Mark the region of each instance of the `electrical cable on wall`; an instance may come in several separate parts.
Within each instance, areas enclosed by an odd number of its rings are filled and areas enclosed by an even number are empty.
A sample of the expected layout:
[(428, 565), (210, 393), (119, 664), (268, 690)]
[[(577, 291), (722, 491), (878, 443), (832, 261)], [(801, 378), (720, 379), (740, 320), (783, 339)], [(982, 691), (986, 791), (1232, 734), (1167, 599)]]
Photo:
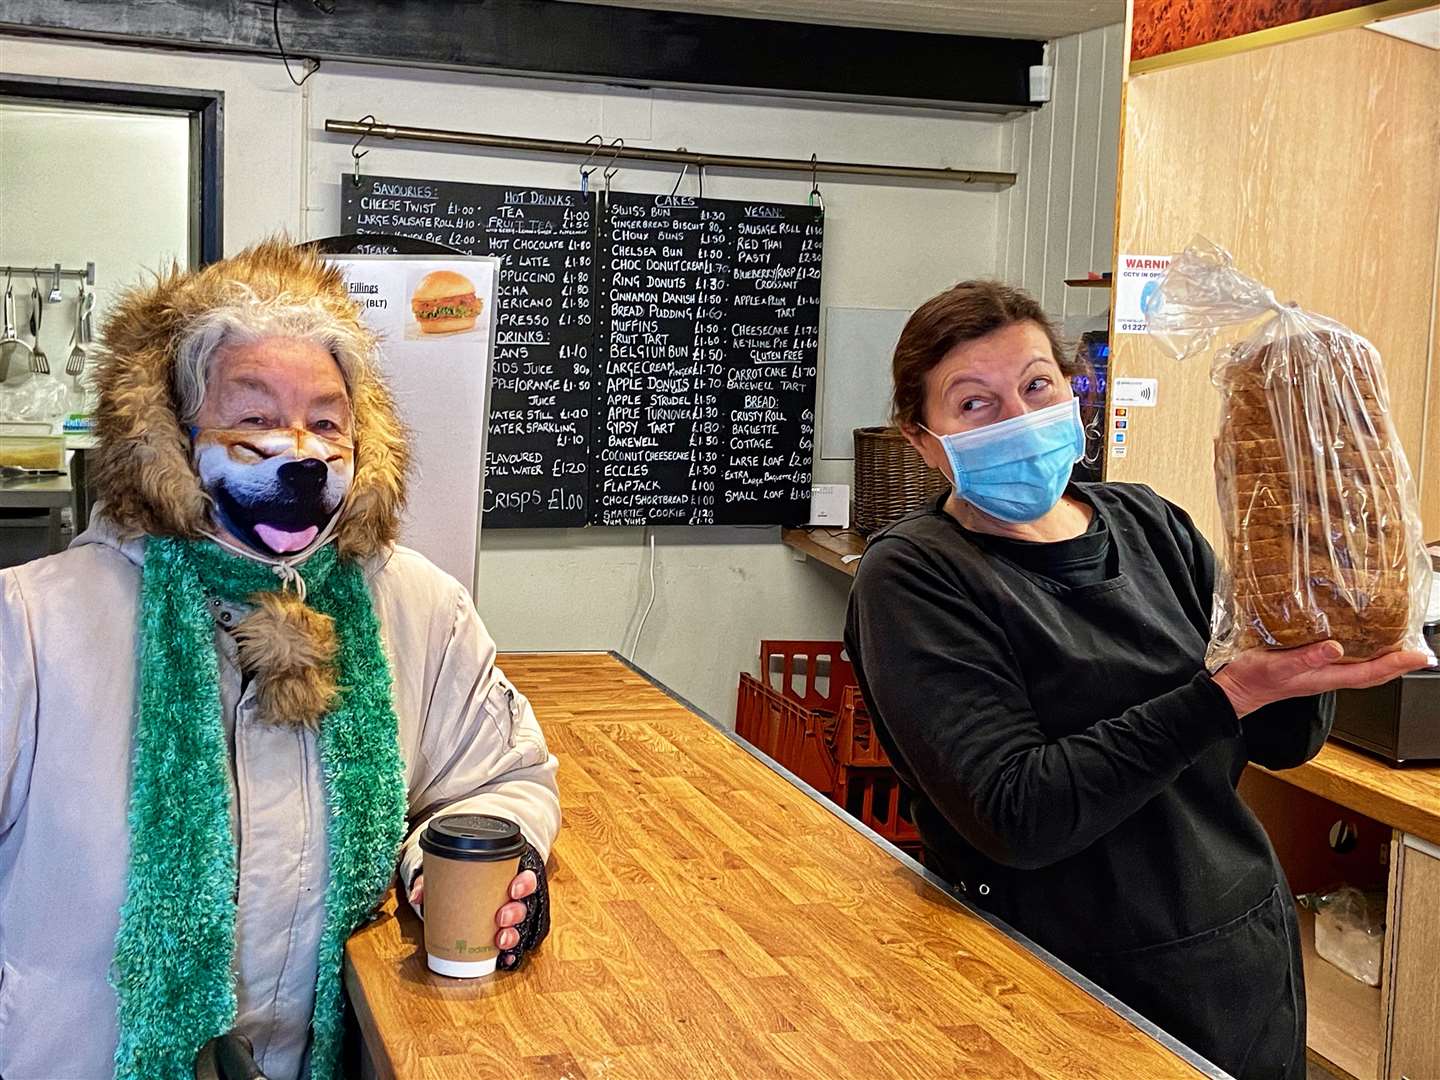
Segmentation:
[[(306, 73), (303, 77), (297, 80), (294, 75), (281, 38), (278, 13), (280, 0), (272, 0), (272, 23), (276, 46), (291, 82), (299, 88), (321, 67), (321, 61), (314, 58), (304, 58)], [(329, 15), (334, 13), (333, 3), (328, 8), (313, 0), (315, 8)]]
[(655, 561), (656, 555), (655, 536), (648, 525), (644, 532), (648, 536), (650, 552), (650, 564), (649, 571), (650, 593), (649, 600), (640, 620), (632, 645), (626, 657), (633, 663), (638, 648), (646, 621), (653, 607), (656, 597)]

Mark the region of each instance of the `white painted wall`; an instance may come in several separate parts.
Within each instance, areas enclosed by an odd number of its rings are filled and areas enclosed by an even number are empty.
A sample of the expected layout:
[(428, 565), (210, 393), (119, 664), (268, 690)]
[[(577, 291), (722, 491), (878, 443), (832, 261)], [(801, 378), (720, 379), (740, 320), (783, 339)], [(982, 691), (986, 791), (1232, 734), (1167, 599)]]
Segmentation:
[(1006, 167), (1020, 174), (1018, 183), (1001, 196), (998, 277), (1031, 291), (1072, 337), (1107, 310), (1109, 294), (1106, 290), (1066, 287), (1063, 280), (1111, 270), (1124, 36), (1122, 23), (1051, 42), (1050, 57), (1055, 69), (1053, 99), (1046, 107), (1006, 124), (1002, 154)]
[[(1004, 121), (943, 113), (666, 91), (642, 92), (563, 82), (487, 78), (413, 69), (328, 65), (296, 91), (277, 62), (0, 38), (5, 70), (54, 76), (225, 90), (225, 247), (230, 252), (278, 227), (307, 238), (339, 231), (339, 175), (350, 168), (349, 139), (324, 134), (324, 120), (375, 114), (379, 121), (581, 140), (595, 133), (633, 143), (710, 151), (1000, 169), (1009, 166), (1023, 124), (1027, 135), (1035, 120)], [(754, 669), (760, 637), (839, 638), (849, 580), (812, 562), (797, 563), (772, 529), (654, 529), (656, 598), (634, 660), (668, 685), (720, 719), (732, 718), (737, 672)], [(821, 183), (827, 210), (821, 306), (910, 308), (964, 276), (1016, 276), (1006, 264), (1015, 197), (989, 190), (826, 179)], [(503, 649), (626, 649), (649, 596), (649, 554), (645, 529), (488, 531), (482, 539), (478, 607)], [(466, 149), (430, 148), (372, 139), (362, 168), (372, 173), (484, 182), (566, 186), (577, 182), (576, 162)], [(704, 180), (707, 197), (802, 201), (809, 181), (756, 174), (711, 174)], [(613, 186), (624, 191), (669, 191), (675, 172), (636, 166), (622, 169)], [(818, 462), (817, 480), (849, 482), (850, 462)], [(1076, 202), (1098, 202), (1087, 185)]]

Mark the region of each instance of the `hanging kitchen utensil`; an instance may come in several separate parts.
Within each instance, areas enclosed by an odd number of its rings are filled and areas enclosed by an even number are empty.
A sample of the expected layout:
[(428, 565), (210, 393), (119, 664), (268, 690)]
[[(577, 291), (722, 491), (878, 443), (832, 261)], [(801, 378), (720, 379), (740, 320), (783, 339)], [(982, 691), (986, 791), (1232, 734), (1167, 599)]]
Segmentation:
[(75, 325), (71, 336), (69, 353), (66, 364), (65, 373), (74, 379), (76, 389), (79, 390), (79, 376), (83, 373), (86, 363), (86, 353), (83, 341), (85, 322), (87, 311), (87, 293), (84, 280), (82, 279), (77, 296), (77, 303)]
[(63, 293), (61, 288), (62, 278), (61, 263), (54, 263), (52, 274), (50, 288), (48, 296), (48, 302), (53, 303), (59, 303), (63, 302)]
[(36, 374), (51, 374), (48, 358), (40, 342), (40, 332), (43, 321), (43, 302), (39, 288), (38, 275), (32, 272), (34, 281), (30, 298), (29, 327), (32, 340), (32, 349), (30, 361), (30, 370)]
[(16, 331), (13, 292), (10, 273), (7, 269), (6, 286), (3, 301), (3, 327), (0, 327), (0, 382), (8, 377), (12, 359), (31, 352), (30, 347), (20, 340)]
[(82, 309), (80, 313), (82, 325), (81, 343), (88, 348), (93, 344), (93, 312), (96, 300), (95, 293), (84, 287), (82, 282)]

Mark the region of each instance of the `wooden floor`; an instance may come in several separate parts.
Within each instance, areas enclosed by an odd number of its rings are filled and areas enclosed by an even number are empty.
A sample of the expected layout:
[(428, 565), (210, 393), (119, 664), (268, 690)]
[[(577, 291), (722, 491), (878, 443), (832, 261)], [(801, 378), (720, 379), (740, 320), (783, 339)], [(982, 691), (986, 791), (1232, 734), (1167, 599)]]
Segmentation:
[(349, 945), (347, 982), (379, 1075), (407, 1078), (543, 1077), (555, 1080), (691, 1080), (695, 1078), (982, 1078), (987, 1079), (1194, 1078), (1201, 1074), (932, 886), (697, 717), (611, 657), (591, 653), (503, 657), (505, 671), (532, 700), (560, 765), (564, 824), (551, 861), (554, 932), (522, 972), (469, 982), (441, 978), (426, 971), (419, 924), (406, 908), (360, 931)]

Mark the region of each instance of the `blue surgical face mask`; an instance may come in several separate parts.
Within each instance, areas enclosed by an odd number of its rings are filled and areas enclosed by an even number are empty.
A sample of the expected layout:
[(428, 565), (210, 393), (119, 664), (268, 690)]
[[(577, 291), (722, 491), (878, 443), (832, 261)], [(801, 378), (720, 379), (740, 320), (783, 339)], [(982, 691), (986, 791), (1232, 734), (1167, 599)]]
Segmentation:
[(939, 440), (947, 455), (957, 496), (990, 516), (1009, 523), (1029, 523), (1042, 517), (1057, 504), (1070, 478), (1073, 465), (1084, 456), (1085, 436), (1078, 397), (974, 430), (942, 436), (920, 426)]

